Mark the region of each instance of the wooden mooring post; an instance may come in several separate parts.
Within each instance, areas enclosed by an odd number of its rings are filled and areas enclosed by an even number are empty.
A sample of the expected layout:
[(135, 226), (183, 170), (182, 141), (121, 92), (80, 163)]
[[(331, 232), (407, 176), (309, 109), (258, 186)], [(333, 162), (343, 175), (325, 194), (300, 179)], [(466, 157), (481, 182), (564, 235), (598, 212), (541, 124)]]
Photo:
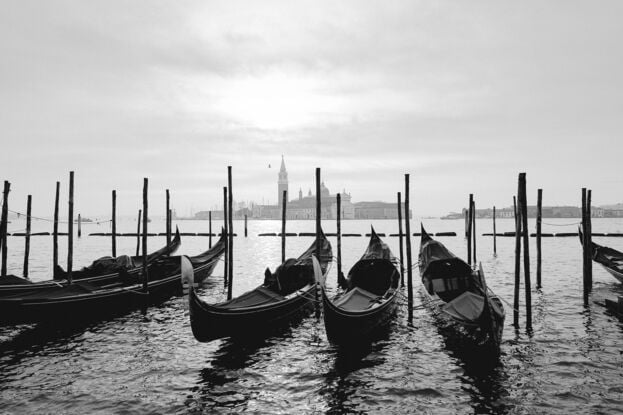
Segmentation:
[(521, 236), (520, 213), (517, 206), (517, 200), (514, 195), (513, 201), (515, 224), (515, 253), (514, 284), (513, 318), (513, 324), (517, 329), (519, 326), (519, 303), (520, 281), (521, 248)]
[(583, 263), (583, 290), (584, 304), (587, 305), (589, 298), (589, 294), (592, 290), (592, 254), (591, 250), (592, 242), (592, 238), (591, 207), (591, 191), (582, 187), (582, 227)]
[(148, 279), (149, 281), (147, 262), (147, 244), (148, 222), (148, 178), (144, 178), (143, 187), (143, 215), (142, 248), (142, 275), (143, 291), (148, 293)]
[(212, 246), (212, 211), (210, 210), (208, 215), (209, 221), (209, 248), (213, 247)]
[(342, 214), (341, 207), (341, 193), (338, 192), (336, 196), (336, 217), (337, 239), (337, 281), (339, 286), (343, 287), (345, 283), (343, 274), (342, 273), (342, 266), (341, 243), (341, 218)]
[(407, 266), (408, 313), (408, 319), (410, 323), (413, 318), (413, 292), (412, 269), (411, 231), (410, 230), (410, 201), (409, 197), (410, 191), (409, 174), (405, 174), (405, 218), (406, 244)]
[(73, 222), (74, 200), (74, 172), (70, 170), (69, 188), (68, 211), (68, 246), (67, 269), (67, 278), (69, 283), (72, 283), (73, 252)]
[(7, 240), (8, 218), (8, 197), (10, 190), (10, 183), (4, 180), (3, 199), (1, 218), (0, 234), (1, 250), (1, 262), (0, 275), (4, 278), (7, 274)]
[(542, 189), (539, 188), (537, 192), (537, 207), (536, 230), (536, 249), (537, 253), (536, 266), (536, 288), (539, 289), (542, 287), (541, 275), (542, 271), (542, 253), (541, 249), (542, 237)]
[(470, 266), (472, 265), (472, 236), (473, 206), (473, 194), (469, 194), (469, 201), (467, 213), (468, 217), (467, 222), (468, 226), (467, 227), (467, 261)]
[[(315, 171), (316, 199), (315, 232), (316, 244), (315, 255), (320, 264), (321, 258), (321, 245), (320, 241), (322, 232), (321, 227), (321, 169), (316, 167)], [(320, 282), (316, 281), (316, 289), (314, 290), (315, 296), (315, 312), (316, 318), (319, 318), (321, 314), (319, 288), (319, 283)]]
[(31, 212), (32, 196), (28, 194), (27, 199), (27, 206), (26, 223), (25, 246), (24, 256), (23, 277), (28, 279), (29, 271), (29, 255), (30, 247), (31, 225)]
[(247, 214), (245, 214), (244, 217), (244, 235), (246, 239), (248, 237), (247, 220)]
[(78, 224), (77, 235), (80, 239), (81, 235), (81, 215), (82, 214), (78, 213), (78, 217), (77, 224)]
[(473, 256), (473, 262), (474, 266), (477, 266), (477, 242), (476, 219), (476, 209), (475, 202), (476, 201), (472, 200), (471, 213), (472, 211), (472, 228), (470, 232), (472, 234), (473, 242), (472, 250)]
[(166, 225), (165, 229), (166, 235), (166, 242), (167, 246), (170, 244), (171, 240), (171, 235), (172, 231), (171, 226), (171, 220), (170, 199), (170, 193), (169, 189), (166, 189)]
[(141, 238), (141, 219), (142, 209), (139, 209), (138, 213), (137, 226), (137, 230), (136, 237), (137, 235), (136, 244), (136, 254), (137, 258), (139, 256), (141, 243), (140, 244)]
[(227, 186), (223, 186), (223, 216), (224, 222), (223, 227), (221, 233), (225, 235), (224, 263), (224, 288), (227, 289), (228, 285), (228, 270), (229, 258), (228, 227), (228, 220), (227, 211), (228, 213), (227, 204)]
[(112, 223), (112, 234), (111, 232), (112, 241), (111, 239), (112, 245), (112, 256), (116, 258), (116, 233), (117, 235), (116, 228), (116, 190), (112, 190), (112, 219), (111, 217)]
[(228, 235), (228, 257), (229, 261), (228, 266), (228, 292), (227, 297), (229, 301), (232, 297), (233, 281), (233, 236), (234, 232), (233, 227), (233, 218), (234, 214), (233, 207), (232, 175), (232, 166), (228, 166)]
[(531, 291), (530, 268), (529, 245), (528, 214), (527, 209), (526, 173), (519, 173), (519, 188), (518, 192), (519, 198), (519, 203), (521, 211), (521, 228), (523, 243), (524, 275), (525, 300), (526, 304), (526, 327), (529, 331), (532, 327)]
[(59, 211), (60, 182), (58, 181), (56, 182), (55, 203), (54, 207), (53, 238), (53, 275), (56, 275), (56, 272), (58, 264), (58, 233)]
[(587, 221), (587, 233), (586, 231), (587, 239), (587, 253), (588, 259), (587, 263), (588, 277), (588, 282), (589, 290), (592, 291), (592, 252), (591, 248), (592, 244), (592, 190), (588, 188), (587, 193), (586, 215)]
[(404, 261), (403, 244), (403, 240), (404, 234), (403, 236), (402, 217), (402, 211), (401, 192), (397, 192), (398, 217), (399, 242), (400, 260), (400, 266), (401, 284), (404, 288)]
[(285, 251), (286, 253), (286, 224), (287, 196), (287, 192), (285, 189), (282, 193), (282, 215), (281, 238), (281, 264), (285, 263), (286, 256)]
[(588, 294), (590, 290), (587, 283), (587, 258), (588, 246), (587, 242), (586, 205), (586, 188), (582, 188), (581, 191), (582, 204), (581, 209), (581, 229), (582, 233), (581, 237), (582, 247), (582, 254), (583, 276), (583, 291), (584, 301), (585, 305), (588, 304)]
[(494, 256), (498, 255), (497, 254), (497, 243), (496, 238), (497, 240), (496, 221), (496, 208), (497, 207), (493, 206), (493, 248)]

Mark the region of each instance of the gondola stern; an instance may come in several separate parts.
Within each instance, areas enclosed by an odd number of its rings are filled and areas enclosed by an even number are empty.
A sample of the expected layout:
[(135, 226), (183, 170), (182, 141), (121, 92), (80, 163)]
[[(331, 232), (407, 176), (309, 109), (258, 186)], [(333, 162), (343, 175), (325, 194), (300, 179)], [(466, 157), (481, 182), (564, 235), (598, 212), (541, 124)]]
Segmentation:
[(320, 263), (314, 254), (313, 256), (312, 254), (312, 264), (314, 275), (314, 279), (316, 283), (320, 285), (321, 289), (324, 289), (326, 280), (326, 276), (327, 275), (323, 274), (322, 269)]
[(188, 288), (189, 296), (193, 293), (195, 284), (194, 277), (194, 271), (192, 263), (187, 256), (182, 255), (180, 258), (180, 270), (181, 268), (180, 276), (182, 285), (184, 288)]

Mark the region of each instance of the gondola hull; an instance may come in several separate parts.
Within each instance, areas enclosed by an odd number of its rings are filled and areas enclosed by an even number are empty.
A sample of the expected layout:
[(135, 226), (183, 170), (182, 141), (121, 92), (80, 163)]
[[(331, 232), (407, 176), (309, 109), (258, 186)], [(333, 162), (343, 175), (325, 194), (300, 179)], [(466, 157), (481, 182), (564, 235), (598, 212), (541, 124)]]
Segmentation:
[(397, 292), (389, 299), (384, 303), (370, 310), (357, 312), (352, 312), (336, 307), (323, 289), (322, 291), (324, 323), (328, 340), (332, 343), (338, 345), (360, 344), (367, 341), (373, 340), (377, 334), (387, 327), (390, 322), (391, 318), (395, 315), (397, 307)]
[[(603, 246), (591, 241), (591, 256), (592, 260), (600, 264), (603, 268), (620, 282), (623, 283), (623, 253), (611, 247)], [(583, 235), (580, 229), (579, 234), (581, 245), (583, 242)]]
[(255, 337), (264, 337), (270, 333), (275, 331), (310, 314), (314, 309), (313, 300), (314, 286), (301, 290), (301, 294), (290, 299), (277, 303), (241, 309), (230, 309), (206, 304), (198, 298), (194, 290), (189, 291), (189, 305), (191, 326), (193, 334), (199, 342), (208, 342), (219, 338), (230, 337), (238, 338)]
[(339, 282), (340, 288), (337, 295), (331, 299), (327, 296), (326, 287), (322, 283), (322, 296), (325, 327), (328, 339), (332, 344), (353, 346), (364, 344), (374, 339), (381, 331), (389, 326), (390, 319), (395, 313), (397, 307), (399, 272), (395, 265), (396, 260), (388, 246), (381, 240), (375, 230), (371, 227), (370, 241), (363, 255), (353, 266), (349, 272), (348, 278)]
[[(181, 271), (179, 265), (180, 257), (170, 257), (161, 262), (153, 264), (149, 269), (149, 279), (147, 292), (144, 292), (142, 283), (137, 283), (126, 285), (117, 282), (114, 287), (98, 286), (80, 281), (68, 287), (59, 287), (55, 290), (51, 290), (4, 298), (0, 298), (0, 325), (34, 323), (64, 323), (86, 321), (119, 315), (134, 309), (162, 302), (173, 296), (182, 294), (183, 290)], [(200, 274), (211, 273), (220, 257), (220, 251), (214, 253), (215, 257), (204, 263), (197, 263), (192, 267), (194, 271)]]
[(483, 269), (473, 270), (469, 265), (453, 254), (442, 244), (431, 237), (422, 227), (421, 241), (419, 257), (419, 267), (423, 285), (421, 290), (423, 303), (437, 320), (441, 332), (449, 344), (457, 344), (461, 349), (489, 350), (499, 354), (505, 316), (504, 308), (500, 299), (486, 285)]
[(618, 271), (603, 264), (601, 264), (603, 268), (620, 282), (623, 283), (623, 273)]
[[(495, 353), (499, 353), (499, 339), (502, 339), (503, 325), (503, 318), (501, 322), (494, 322), (494, 328), (484, 326), (475, 322), (471, 324), (457, 321), (444, 312), (442, 308), (445, 303), (435, 295), (430, 295), (423, 286), (420, 291), (423, 302), (436, 320), (440, 333), (444, 336), (446, 343), (466, 351), (472, 350), (491, 351)], [(500, 300), (496, 296), (489, 299), (497, 303), (502, 307)]]
[[(332, 258), (331, 245), (323, 233), (321, 238), (317, 239), (298, 259), (289, 259), (278, 267), (273, 275), (267, 269), (264, 283), (254, 289), (232, 299), (216, 304), (209, 304), (197, 296), (193, 285), (189, 287), (189, 311), (192, 331), (195, 338), (202, 343), (225, 337), (239, 338), (256, 337), (265, 337), (295, 322), (313, 311), (316, 285), (312, 257), (318, 254), (322, 263), (318, 266), (320, 273), (324, 275)], [(320, 247), (316, 249), (318, 242)]]
[[(65, 287), (69, 285), (69, 281), (65, 279), (57, 280), (52, 279), (39, 282), (32, 282), (25, 280), (21, 283), (2, 284), (0, 281), (0, 298), (35, 292), (41, 293), (55, 290), (61, 287)], [(124, 273), (117, 272), (107, 273), (99, 275), (84, 277), (80, 277), (80, 271), (76, 271), (74, 281), (97, 285), (99, 286), (111, 284), (123, 278), (137, 278), (141, 272), (141, 266), (137, 265), (135, 268), (128, 270)], [(170, 244), (149, 255), (148, 262), (152, 262), (175, 252), (179, 247), (181, 243), (179, 232), (176, 232), (176, 235)], [(142, 262), (142, 257), (132, 257), (135, 262), (140, 265)]]

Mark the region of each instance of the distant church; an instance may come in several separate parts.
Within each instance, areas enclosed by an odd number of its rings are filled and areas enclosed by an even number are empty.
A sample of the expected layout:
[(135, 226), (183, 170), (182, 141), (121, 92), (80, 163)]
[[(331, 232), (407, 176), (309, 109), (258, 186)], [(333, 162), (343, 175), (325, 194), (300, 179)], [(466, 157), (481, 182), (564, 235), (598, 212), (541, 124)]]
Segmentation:
[[(277, 205), (254, 205), (253, 210), (253, 218), (276, 219), (280, 219), (282, 214), (283, 198), (283, 192), (286, 191), (286, 198), (287, 202), (286, 211), (286, 215), (287, 219), (315, 219), (316, 213), (316, 198), (310, 188), (305, 198), (300, 187), (297, 199), (290, 200), (288, 189), (288, 176), (283, 155), (282, 158), (277, 183), (278, 192)], [(326, 219), (337, 219), (337, 207), (336, 194), (332, 195), (323, 182), (321, 184), (321, 218)], [(351, 195), (343, 191), (341, 194), (341, 217), (345, 219), (355, 219), (354, 207), (351, 201)]]
[[(251, 218), (258, 219), (273, 219), (278, 220), (282, 218), (283, 192), (286, 191), (286, 199), (287, 203), (286, 212), (287, 219), (293, 220), (316, 219), (316, 198), (310, 188), (305, 197), (301, 187), (298, 192), (298, 198), (290, 200), (288, 177), (284, 159), (282, 155), (277, 181), (277, 203), (273, 205), (252, 204), (250, 212), (247, 208), (236, 210), (234, 217), (240, 219), (249, 213)], [(353, 204), (351, 200), (351, 193), (341, 192), (341, 219), (398, 219), (397, 204), (378, 201), (364, 201)], [(338, 214), (336, 194), (331, 194), (323, 181), (320, 186), (321, 202), (321, 219), (336, 219)], [(212, 219), (219, 219), (223, 217), (223, 211), (202, 211), (196, 213), (194, 219), (207, 219), (212, 212)], [(405, 217), (403, 202), (402, 207), (403, 217)], [(411, 210), (408, 215), (412, 217)]]

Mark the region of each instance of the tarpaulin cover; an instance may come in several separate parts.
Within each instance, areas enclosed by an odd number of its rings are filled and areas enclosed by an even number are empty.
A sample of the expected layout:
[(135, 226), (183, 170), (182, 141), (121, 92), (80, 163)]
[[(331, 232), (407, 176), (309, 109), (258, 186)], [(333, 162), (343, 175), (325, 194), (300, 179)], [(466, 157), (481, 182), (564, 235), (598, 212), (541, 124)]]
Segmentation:
[(464, 290), (468, 288), (471, 281), (472, 270), (470, 266), (462, 260), (450, 252), (444, 245), (437, 241), (430, 238), (423, 240), (419, 255), (420, 271), (424, 285), (429, 293), (433, 294), (445, 291), (451, 291)]
[(334, 305), (343, 309), (350, 311), (358, 311), (367, 309), (379, 301), (382, 297), (357, 287), (356, 287), (351, 290), (335, 301)]
[(229, 309), (241, 308), (255, 306), (265, 304), (272, 302), (279, 302), (285, 298), (269, 289), (263, 287), (259, 287), (255, 289), (231, 300), (222, 306)]
[(471, 292), (467, 291), (442, 307), (442, 311), (446, 313), (456, 320), (467, 322), (474, 322), (481, 316), (484, 305), (484, 297)]
[[(285, 296), (315, 281), (311, 260), (312, 255), (316, 255), (316, 240), (302, 255), (295, 259), (289, 259), (279, 266), (275, 272), (271, 274), (269, 270), (265, 273), (264, 286), (281, 295)], [(331, 245), (323, 233), (320, 239), (320, 256), (319, 261), (324, 275), (332, 257), (332, 252)]]
[(7, 275), (3, 277), (0, 277), (0, 285), (7, 285), (26, 284), (31, 284), (32, 282), (28, 279), (13, 275)]

